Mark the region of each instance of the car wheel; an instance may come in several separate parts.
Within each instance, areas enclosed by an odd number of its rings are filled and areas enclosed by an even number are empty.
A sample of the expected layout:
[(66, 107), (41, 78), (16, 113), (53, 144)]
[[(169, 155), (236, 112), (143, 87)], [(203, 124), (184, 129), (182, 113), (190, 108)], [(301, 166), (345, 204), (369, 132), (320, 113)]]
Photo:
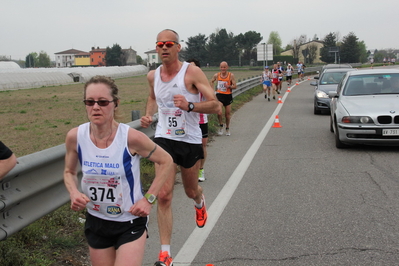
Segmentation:
[(314, 114), (321, 114), (321, 111), (316, 108), (316, 106), (314, 106)]
[(336, 148), (341, 149), (347, 148), (349, 146), (341, 142), (339, 136), (339, 132), (338, 127), (336, 121), (335, 123), (335, 135), (334, 133), (335, 138), (335, 142)]

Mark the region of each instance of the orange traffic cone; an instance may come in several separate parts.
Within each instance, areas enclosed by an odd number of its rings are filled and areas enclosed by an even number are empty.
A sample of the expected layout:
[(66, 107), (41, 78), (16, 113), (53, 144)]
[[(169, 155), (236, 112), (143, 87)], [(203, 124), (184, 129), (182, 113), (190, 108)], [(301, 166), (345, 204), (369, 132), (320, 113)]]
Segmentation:
[(297, 80), (296, 85), (299, 85), (299, 82)]
[(290, 87), (288, 87), (287, 90), (287, 92), (291, 92)]
[(280, 124), (278, 115), (276, 115), (274, 125), (271, 127), (276, 128), (281, 128), (282, 126)]
[(282, 96), (278, 96), (278, 102), (276, 103), (283, 103), (281, 97)]

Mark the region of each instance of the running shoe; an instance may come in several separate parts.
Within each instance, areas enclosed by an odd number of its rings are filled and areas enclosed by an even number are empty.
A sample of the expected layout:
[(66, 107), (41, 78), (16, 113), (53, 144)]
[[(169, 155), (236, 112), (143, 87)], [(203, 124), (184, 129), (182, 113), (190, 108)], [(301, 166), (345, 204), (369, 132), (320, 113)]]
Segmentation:
[(218, 132), (219, 137), (220, 136), (223, 135), (223, 126), (220, 126)]
[(275, 96), (273, 96), (274, 101), (275, 100)]
[(200, 169), (199, 171), (198, 180), (201, 182), (205, 181), (204, 173), (204, 169)]
[(266, 100), (267, 98), (267, 94), (266, 93), (264, 97), (265, 97)]
[(227, 127), (226, 129), (226, 136), (230, 136), (231, 134), (229, 129)]
[(202, 208), (198, 209), (195, 205), (196, 215), (196, 223), (199, 228), (201, 228), (205, 226), (207, 219), (207, 212), (206, 208), (204, 195), (202, 195), (203, 203), (203, 204)]
[(159, 258), (160, 259), (156, 262), (155, 262), (154, 266), (172, 266), (173, 264), (173, 260), (171, 256), (169, 255), (167, 251), (160, 251)]
[(268, 98), (269, 103), (270, 102), (270, 98)]

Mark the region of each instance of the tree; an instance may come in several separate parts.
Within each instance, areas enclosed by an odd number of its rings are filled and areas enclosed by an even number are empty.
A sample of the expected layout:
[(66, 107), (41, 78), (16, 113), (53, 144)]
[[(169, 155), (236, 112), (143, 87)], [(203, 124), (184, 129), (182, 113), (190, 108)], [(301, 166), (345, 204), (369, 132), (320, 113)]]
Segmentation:
[(239, 53), (237, 48), (235, 39), (233, 33), (227, 33), (226, 29), (217, 29), (215, 33), (212, 33), (209, 37), (209, 41), (206, 48), (209, 56), (208, 58), (212, 65), (219, 65), (219, 63), (223, 61), (227, 61), (231, 65), (233, 61), (237, 60)]
[(141, 56), (139, 54), (138, 56), (137, 54), (136, 59), (137, 64), (143, 64), (143, 60)]
[(301, 36), (294, 39), (290, 44), (292, 48), (292, 54), (294, 59), (298, 59), (299, 58), (299, 54), (300, 46), (304, 43), (306, 42), (306, 35), (301, 35)]
[(364, 42), (365, 41), (360, 41), (359, 43), (358, 41), (358, 46), (360, 54), (359, 59), (360, 62), (363, 63), (368, 62), (368, 58), (370, 54), (370, 51), (367, 51), (366, 46)]
[(25, 65), (25, 67), (29, 68), (32, 67), (36, 67), (37, 65), (38, 57), (37, 53), (33, 52), (32, 52), (26, 56)]
[(11, 59), (4, 55), (0, 55), (0, 61), (10, 61)]
[(354, 33), (352, 32), (351, 31), (348, 35), (344, 36), (341, 46), (340, 53), (340, 61), (344, 63), (356, 63), (360, 61), (360, 51), (358, 43), (358, 39)]
[(287, 44), (285, 48), (285, 52), (286, 51), (293, 49), (293, 45), (291, 44)]
[(260, 33), (258, 33), (254, 31), (249, 31), (245, 33), (235, 36), (236, 44), (237, 50), (238, 48), (239, 53), (243, 55), (243, 59), (249, 61), (254, 58), (256, 58), (256, 53), (255, 49), (256, 47), (260, 42), (263, 38)]
[(281, 38), (280, 37), (277, 31), (272, 31), (271, 33), (270, 31), (268, 42), (267, 40), (267, 44), (272, 44), (273, 46), (273, 55), (280, 55), (282, 50), (281, 46), (282, 44)]
[(197, 60), (199, 61), (201, 65), (206, 65), (204, 64), (208, 62), (208, 53), (206, 49), (206, 43), (208, 39), (204, 34), (198, 34), (198, 35), (191, 37), (189, 37), (186, 43), (187, 47), (184, 52), (184, 59), (187, 60), (192, 58)]
[(336, 41), (337, 43), (337, 38), (335, 33), (331, 33), (330, 31), (330, 33), (326, 35), (323, 41), (324, 42), (324, 46), (320, 49), (320, 58), (323, 62), (328, 63), (334, 63), (335, 61), (335, 55), (329, 52), (330, 51), (330, 47), (335, 47), (337, 46)]
[(122, 48), (117, 44), (115, 44), (111, 47), (113, 48), (107, 47), (106, 50), (105, 60), (107, 66), (121, 66), (123, 61), (123, 56)]
[(51, 61), (49, 56), (46, 52), (42, 51), (41, 51), (37, 58), (37, 63), (36, 67), (51, 67)]
[(308, 55), (308, 62), (309, 64), (313, 64), (314, 60), (316, 59), (318, 47), (315, 43), (312, 43), (307, 45)]

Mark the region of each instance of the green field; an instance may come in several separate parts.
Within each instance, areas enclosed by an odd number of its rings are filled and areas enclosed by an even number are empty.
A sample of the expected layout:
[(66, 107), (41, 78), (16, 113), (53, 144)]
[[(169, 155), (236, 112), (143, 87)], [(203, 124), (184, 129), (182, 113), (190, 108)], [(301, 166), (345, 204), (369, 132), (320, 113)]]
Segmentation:
[[(52, 87), (46, 87), (31, 89), (4, 91), (0, 91), (0, 120), (2, 125), (0, 128), (1, 141), (11, 148), (18, 158), (19, 157), (49, 148), (64, 143), (66, 133), (72, 128), (87, 121), (84, 106), (82, 102), (83, 98), (83, 84), (77, 82), (77, 84)], [(144, 116), (145, 105), (148, 94), (148, 89), (146, 76), (133, 77), (115, 80), (120, 90), (119, 95), (121, 99), (120, 109), (122, 112), (122, 118), (118, 121), (126, 123), (131, 122), (131, 110), (138, 110)], [(231, 69), (235, 75), (237, 80), (241, 80), (261, 74), (261, 70), (235, 69)], [(204, 72), (209, 79), (219, 70), (215, 68), (213, 69), (205, 69)]]

